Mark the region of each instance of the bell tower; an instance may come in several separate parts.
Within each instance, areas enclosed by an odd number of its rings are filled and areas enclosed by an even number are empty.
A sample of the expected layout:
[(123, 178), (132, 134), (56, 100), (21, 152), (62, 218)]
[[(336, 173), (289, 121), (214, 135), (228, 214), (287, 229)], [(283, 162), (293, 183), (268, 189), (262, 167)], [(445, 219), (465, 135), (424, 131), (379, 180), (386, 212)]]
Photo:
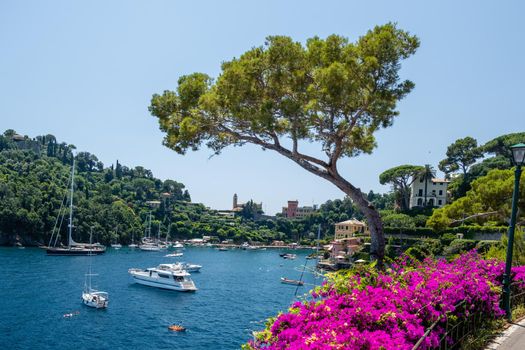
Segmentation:
[(233, 197), (233, 208), (231, 209), (235, 209), (238, 205), (238, 197), (236, 193), (235, 193)]

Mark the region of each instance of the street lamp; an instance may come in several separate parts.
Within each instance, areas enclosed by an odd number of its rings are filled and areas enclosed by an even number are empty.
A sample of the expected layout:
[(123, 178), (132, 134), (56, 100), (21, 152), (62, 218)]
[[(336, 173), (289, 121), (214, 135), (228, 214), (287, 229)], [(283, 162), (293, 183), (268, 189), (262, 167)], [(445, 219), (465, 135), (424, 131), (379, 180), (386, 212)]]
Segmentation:
[(508, 242), (506, 258), (506, 264), (504, 276), (503, 301), (507, 319), (512, 322), (512, 317), (510, 301), (510, 280), (512, 260), (514, 235), (519, 191), (519, 185), (521, 174), (521, 167), (524, 163), (525, 159), (525, 144), (522, 143), (511, 146), (510, 148), (512, 152), (512, 156), (513, 162), (516, 167), (515, 172), (514, 190), (513, 191), (511, 217), (508, 232)]

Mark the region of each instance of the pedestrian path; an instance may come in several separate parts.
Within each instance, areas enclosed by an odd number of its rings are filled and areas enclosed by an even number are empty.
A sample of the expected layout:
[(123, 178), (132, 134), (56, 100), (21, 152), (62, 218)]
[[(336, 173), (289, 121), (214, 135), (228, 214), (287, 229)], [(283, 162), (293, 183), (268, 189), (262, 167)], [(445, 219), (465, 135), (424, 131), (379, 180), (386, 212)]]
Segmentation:
[(525, 319), (513, 324), (507, 329), (484, 350), (525, 350)]

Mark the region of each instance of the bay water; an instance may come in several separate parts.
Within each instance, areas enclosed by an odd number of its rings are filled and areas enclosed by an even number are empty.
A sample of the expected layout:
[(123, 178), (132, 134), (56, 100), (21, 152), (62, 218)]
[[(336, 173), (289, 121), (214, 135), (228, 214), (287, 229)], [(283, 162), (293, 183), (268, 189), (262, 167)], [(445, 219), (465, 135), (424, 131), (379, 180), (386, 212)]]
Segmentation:
[[(117, 250), (108, 248), (105, 254), (98, 256), (47, 256), (44, 250), (36, 248), (0, 248), (0, 349), (237, 349), (252, 337), (252, 330), (261, 330), (264, 326), (264, 320), (285, 310), (314, 286), (322, 284), (322, 278), (312, 273), (315, 260), (305, 260), (310, 251), (300, 250), (289, 251), (273, 249), (252, 251), (237, 249), (222, 251), (207, 247), (189, 247), (184, 250), (184, 256), (179, 258), (163, 257), (169, 252), (146, 252), (124, 248)], [(202, 271), (191, 275), (199, 291), (193, 293), (170, 291), (135, 284), (127, 271), (131, 267), (141, 268), (154, 267), (160, 263), (183, 261), (203, 265)], [(93, 287), (109, 292), (110, 301), (107, 310), (97, 310), (81, 305), (81, 294), (89, 264), (91, 258), (92, 270), (99, 275), (93, 278)], [(299, 288), (296, 296), (296, 286), (279, 283), (281, 277), (299, 279), (306, 263), (307, 267), (303, 279), (306, 285)], [(186, 332), (171, 332), (167, 327), (173, 324), (180, 324), (187, 328)], [(287, 260), (278, 255), (283, 252), (297, 253), (297, 260)], [(71, 313), (73, 317), (63, 317)]]

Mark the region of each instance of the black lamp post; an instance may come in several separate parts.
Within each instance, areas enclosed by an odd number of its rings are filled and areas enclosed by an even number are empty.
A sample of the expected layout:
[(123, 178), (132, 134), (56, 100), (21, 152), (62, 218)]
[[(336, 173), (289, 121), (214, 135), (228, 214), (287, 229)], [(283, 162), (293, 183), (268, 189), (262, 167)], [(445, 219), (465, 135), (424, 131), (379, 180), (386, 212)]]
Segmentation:
[(519, 194), (519, 185), (521, 174), (521, 167), (524, 163), (525, 159), (525, 144), (521, 143), (510, 147), (511, 148), (513, 161), (516, 167), (515, 172), (515, 176), (512, 205), (511, 217), (508, 232), (508, 244), (507, 248), (505, 272), (503, 278), (504, 278), (503, 295), (503, 302), (507, 319), (512, 322), (512, 315), (510, 301), (510, 295), (511, 283), (510, 279), (511, 271), (513, 248), (514, 235), (517, 211), (517, 207)]

